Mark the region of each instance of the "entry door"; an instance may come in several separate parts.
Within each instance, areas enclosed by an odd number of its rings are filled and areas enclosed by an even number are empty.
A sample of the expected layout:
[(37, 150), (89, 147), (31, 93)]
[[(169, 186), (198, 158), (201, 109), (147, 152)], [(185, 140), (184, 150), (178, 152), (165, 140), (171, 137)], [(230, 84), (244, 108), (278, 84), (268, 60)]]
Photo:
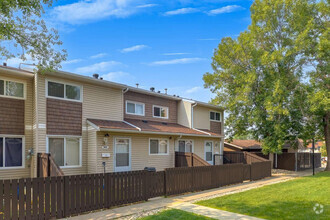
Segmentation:
[(131, 169), (131, 142), (130, 138), (115, 138), (114, 155), (115, 155), (114, 162), (115, 172), (119, 172), (130, 171)]
[(211, 141), (206, 141), (205, 144), (204, 149), (205, 157), (205, 161), (206, 161), (212, 165), (213, 165), (213, 142)]

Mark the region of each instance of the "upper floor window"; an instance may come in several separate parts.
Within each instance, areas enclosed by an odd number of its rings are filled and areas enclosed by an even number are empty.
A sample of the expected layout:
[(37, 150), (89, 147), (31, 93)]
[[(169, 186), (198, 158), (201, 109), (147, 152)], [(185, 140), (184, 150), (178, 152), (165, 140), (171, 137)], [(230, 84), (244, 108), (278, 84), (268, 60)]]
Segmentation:
[(126, 101), (126, 114), (131, 114), (143, 116), (145, 115), (145, 104), (136, 102), (128, 101)]
[(47, 92), (48, 97), (52, 97), (71, 100), (81, 101), (81, 87), (76, 85), (67, 84), (50, 81), (48, 81), (47, 84), (47, 88), (48, 94)]
[(168, 119), (168, 109), (167, 107), (157, 106), (153, 106), (153, 117), (162, 118)]
[(25, 96), (24, 87), (24, 83), (7, 80), (0, 80), (0, 96), (5, 96), (19, 98), (24, 98)]
[(210, 115), (210, 120), (215, 121), (221, 121), (221, 113), (217, 112), (212, 112), (211, 110)]

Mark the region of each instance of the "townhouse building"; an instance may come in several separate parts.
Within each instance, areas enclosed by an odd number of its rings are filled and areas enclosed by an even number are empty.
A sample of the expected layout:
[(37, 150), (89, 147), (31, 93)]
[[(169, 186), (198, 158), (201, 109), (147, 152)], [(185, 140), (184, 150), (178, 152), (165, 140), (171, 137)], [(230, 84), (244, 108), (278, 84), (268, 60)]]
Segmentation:
[(61, 71), (45, 73), (41, 74), (0, 65), (0, 179), (31, 177), (35, 177), (37, 170), (37, 153), (50, 153), (56, 163), (66, 175), (139, 170), (149, 167), (155, 167), (157, 171), (175, 166), (175, 152), (193, 152), (201, 158), (211, 164), (215, 163), (214, 154), (222, 154), (224, 145), (223, 108), (206, 103), (187, 99), (158, 92), (146, 90), (104, 80), (97, 77), (89, 77)]

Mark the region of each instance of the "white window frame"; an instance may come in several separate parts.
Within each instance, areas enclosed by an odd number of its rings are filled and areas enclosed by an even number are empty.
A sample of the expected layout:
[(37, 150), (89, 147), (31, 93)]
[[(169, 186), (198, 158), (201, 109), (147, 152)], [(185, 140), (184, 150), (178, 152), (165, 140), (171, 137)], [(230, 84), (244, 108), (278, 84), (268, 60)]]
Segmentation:
[[(168, 119), (169, 115), (169, 108), (164, 106), (154, 105), (152, 107), (152, 113), (154, 118)], [(163, 109), (161, 108), (166, 109), (166, 114), (167, 116), (166, 117), (156, 116), (154, 114), (154, 108), (156, 107), (161, 109)]]
[[(126, 114), (135, 115), (141, 116), (145, 116), (145, 104), (143, 103), (134, 101), (126, 100), (125, 105), (125, 110)], [(143, 112), (142, 114), (132, 113), (131, 113), (127, 111), (128, 109), (128, 103), (134, 104), (135, 106), (135, 113), (136, 111), (136, 105), (138, 104), (143, 106)]]
[[(10, 98), (15, 99), (25, 100), (26, 98), (26, 82), (21, 80), (12, 79), (5, 77), (1, 77), (0, 80), (3, 80), (4, 82), (4, 93), (2, 96), (0, 93), (0, 97)], [(18, 83), (24, 84), (23, 85), (23, 97), (19, 97), (6, 95), (6, 82), (8, 81)]]
[(177, 142), (177, 146), (178, 152), (180, 152), (179, 149), (179, 141), (185, 141), (185, 153), (189, 153), (191, 152), (187, 152), (186, 147), (187, 147), (186, 144), (187, 141), (191, 141), (192, 143), (192, 152), (190, 153), (194, 153), (194, 140), (192, 139), (178, 139)]
[(5, 167), (5, 154), (2, 155), (4, 156), (3, 161), (3, 167), (0, 167), (0, 170), (15, 169), (20, 169), (25, 168), (25, 136), (17, 135), (8, 135), (2, 134), (1, 133), (0, 138), (3, 138), (3, 153), (5, 152), (5, 139), (8, 138), (21, 138), (22, 140), (22, 166), (10, 167)]
[[(131, 156), (132, 156), (131, 147), (132, 149), (132, 144), (131, 137), (127, 137), (117, 136), (113, 138), (113, 168), (114, 172), (120, 172), (131, 171), (132, 167)], [(116, 145), (117, 139), (125, 139), (129, 140), (129, 166), (127, 167), (117, 167), (116, 164)]]
[[(63, 100), (78, 102), (83, 102), (83, 86), (78, 84), (73, 83), (69, 83), (62, 81), (54, 80), (50, 79), (46, 79), (45, 82), (46, 85), (45, 86), (46, 97), (49, 98)], [(51, 96), (48, 95), (48, 82), (58, 83), (59, 84), (63, 84), (64, 86), (64, 98), (59, 97)], [(80, 100), (66, 98), (66, 85), (75, 86), (80, 87)]]
[[(222, 116), (221, 112), (215, 111), (209, 111), (209, 117), (210, 121), (219, 122), (223, 121), (222, 120)], [(220, 120), (211, 119), (211, 112), (215, 113), (215, 119), (216, 117), (216, 113), (219, 113), (220, 117)]]
[(62, 135), (48, 135), (46, 139), (46, 152), (49, 153), (49, 138), (64, 138), (64, 164), (66, 161), (66, 138), (79, 138), (79, 165), (73, 165), (69, 166), (63, 165), (65, 166), (58, 166), (61, 168), (77, 168), (82, 167), (82, 137), (80, 136)]
[[(214, 154), (214, 149), (215, 145), (214, 147), (214, 141), (213, 141), (208, 140), (204, 141), (204, 160), (211, 164), (212, 166), (214, 162), (214, 156), (213, 158)], [(207, 142), (211, 142), (212, 144), (212, 161), (207, 161), (206, 158), (206, 144)]]
[[(158, 156), (169, 155), (169, 147), (170, 143), (168, 138), (149, 138), (149, 156)], [(167, 140), (167, 153), (154, 153), (150, 153), (150, 151), (151, 143), (150, 145), (151, 140), (158, 140), (158, 152), (159, 152), (159, 142), (163, 140)]]

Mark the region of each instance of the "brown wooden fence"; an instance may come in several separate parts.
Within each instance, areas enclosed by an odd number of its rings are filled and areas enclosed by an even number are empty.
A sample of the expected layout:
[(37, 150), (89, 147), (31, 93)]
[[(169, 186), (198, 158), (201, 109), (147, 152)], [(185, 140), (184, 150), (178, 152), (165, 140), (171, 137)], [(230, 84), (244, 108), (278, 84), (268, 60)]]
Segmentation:
[(64, 176), (64, 174), (62, 170), (60, 168), (55, 162), (53, 158), (50, 154), (44, 153), (38, 153), (37, 160), (37, 177), (41, 177), (58, 176)]
[(266, 162), (247, 164), (233, 164), (210, 166), (172, 168), (157, 172), (137, 171), (114, 173), (63, 176), (6, 180), (0, 180), (0, 220), (6, 219), (40, 219), (63, 218), (83, 213), (146, 200), (153, 197), (179, 194), (189, 192), (204, 190), (232, 184), (242, 183), (245, 180), (253, 180), (270, 176), (270, 161)]
[[(313, 154), (311, 153), (281, 153), (283, 154), (274, 155), (274, 159), (275, 163), (274, 164), (274, 168), (281, 169), (296, 171), (304, 170), (305, 169), (309, 169), (313, 167)], [(321, 153), (315, 153), (314, 158), (315, 169), (316, 168), (321, 167)]]
[(197, 155), (193, 153), (185, 152), (175, 152), (175, 167), (189, 167), (206, 166), (211, 166), (210, 164), (201, 158)]

